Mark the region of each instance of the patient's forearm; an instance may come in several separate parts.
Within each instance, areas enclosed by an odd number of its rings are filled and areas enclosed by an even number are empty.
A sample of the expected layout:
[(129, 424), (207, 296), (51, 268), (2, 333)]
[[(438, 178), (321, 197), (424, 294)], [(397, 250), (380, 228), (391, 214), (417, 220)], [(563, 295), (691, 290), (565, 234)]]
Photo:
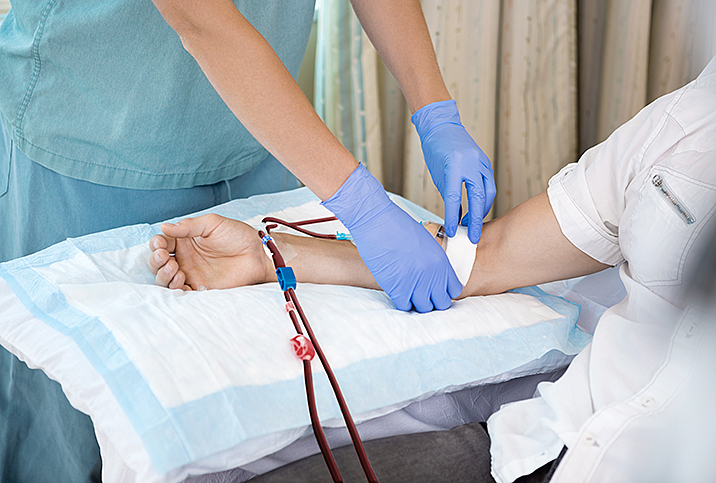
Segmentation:
[[(484, 225), (482, 236), (477, 248), (471, 274), (459, 298), (470, 296), (501, 293), (511, 289), (595, 273), (609, 267), (593, 259), (577, 248), (563, 235), (549, 202), (546, 191), (523, 203), (505, 215)], [(345, 241), (336, 241), (278, 234), (276, 238), (289, 244), (298, 255), (286, 263), (292, 267), (299, 281), (319, 283), (348, 285), (379, 289), (378, 285), (364, 264), (352, 243)], [(272, 265), (267, 270), (269, 280), (275, 280)], [(435, 236), (437, 225), (426, 227)]]
[[(339, 241), (290, 235), (283, 233), (271, 233), (276, 240), (280, 250), (285, 246), (284, 253), (292, 250), (296, 252), (295, 256), (287, 260), (286, 265), (292, 268), (298, 281), (312, 283), (325, 284), (348, 285), (376, 289), (380, 288), (360, 257), (356, 248), (350, 241)], [(274, 281), (276, 280), (273, 264), (267, 257), (269, 280)]]
[[(272, 233), (272, 237), (276, 240), (279, 250), (292, 254), (296, 252), (295, 256), (286, 260), (286, 265), (291, 266), (298, 281), (322, 284), (348, 285), (374, 289), (381, 289), (362, 260), (355, 246), (349, 241), (331, 240), (291, 235), (284, 233)], [(266, 257), (266, 265), (267, 281), (275, 281), (276, 277), (272, 262)], [(425, 227), (435, 238), (439, 225), (429, 222)]]

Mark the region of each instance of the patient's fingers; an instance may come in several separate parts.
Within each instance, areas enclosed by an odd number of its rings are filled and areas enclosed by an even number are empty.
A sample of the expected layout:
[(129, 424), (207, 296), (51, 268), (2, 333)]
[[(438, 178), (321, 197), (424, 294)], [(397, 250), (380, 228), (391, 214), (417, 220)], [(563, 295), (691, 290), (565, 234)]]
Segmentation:
[(151, 250), (156, 250), (161, 248), (166, 249), (167, 247), (167, 242), (166, 238), (162, 235), (155, 235), (150, 239), (149, 244)]
[(166, 249), (160, 248), (153, 251), (149, 258), (148, 264), (151, 271), (156, 275), (161, 268), (172, 258), (169, 252)]
[(153, 236), (150, 240), (150, 248), (153, 250), (164, 248), (169, 252), (172, 253), (176, 250), (176, 239), (174, 238), (160, 234)]
[(160, 267), (156, 272), (155, 283), (160, 286), (172, 288), (180, 288), (184, 284), (182, 279), (182, 284), (178, 287), (171, 287), (170, 285), (179, 271), (179, 267), (177, 262), (172, 258), (170, 257), (163, 266)]
[(170, 257), (169, 261), (156, 271), (155, 284), (161, 286), (171, 289), (180, 289), (186, 291), (193, 291), (194, 289), (187, 282), (185, 273), (179, 269), (178, 265), (174, 259)]
[(179, 289), (186, 290), (185, 285), (186, 277), (183, 271), (178, 270), (170, 282), (168, 286), (169, 289)]

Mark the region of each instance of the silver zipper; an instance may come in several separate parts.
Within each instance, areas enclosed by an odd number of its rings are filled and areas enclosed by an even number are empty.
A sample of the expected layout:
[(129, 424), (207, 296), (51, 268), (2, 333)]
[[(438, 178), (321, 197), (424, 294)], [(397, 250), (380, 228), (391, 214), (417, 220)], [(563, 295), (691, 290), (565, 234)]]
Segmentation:
[(676, 196), (659, 174), (655, 174), (652, 178), (652, 183), (661, 195), (670, 205), (683, 221), (688, 225), (692, 224), (696, 221), (694, 217)]

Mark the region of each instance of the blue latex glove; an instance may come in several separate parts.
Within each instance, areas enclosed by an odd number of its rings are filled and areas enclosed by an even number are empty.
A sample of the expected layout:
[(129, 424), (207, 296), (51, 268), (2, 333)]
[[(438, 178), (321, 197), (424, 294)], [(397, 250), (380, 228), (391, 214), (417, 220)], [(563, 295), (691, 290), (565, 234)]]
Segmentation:
[(455, 236), (459, 219), (459, 211), (462, 195), (462, 185), (464, 181), (467, 190), (468, 204), (467, 226), (469, 240), (476, 244), (480, 239), (483, 219), (489, 212), (496, 194), (494, 176), (490, 161), (462, 125), (455, 100), (433, 102), (416, 111), (411, 118), (420, 138), (426, 164), (433, 180), (444, 201), (445, 206), (444, 229), (449, 238)]
[(380, 286), (390, 297), (397, 308), (408, 312), (413, 306), (418, 312), (428, 312), (434, 309), (443, 310), (451, 306), (451, 298), (457, 298), (462, 291), (462, 287), (443, 249), (424, 228), (389, 199), (381, 184), (361, 164), (334, 195), (322, 204), (334, 213), (350, 232), (361, 257)]

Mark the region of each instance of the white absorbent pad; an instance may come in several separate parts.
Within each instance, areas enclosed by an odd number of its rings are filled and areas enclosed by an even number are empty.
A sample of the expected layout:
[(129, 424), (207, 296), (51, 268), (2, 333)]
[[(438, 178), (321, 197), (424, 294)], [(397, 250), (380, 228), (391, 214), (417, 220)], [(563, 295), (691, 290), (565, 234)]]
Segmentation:
[[(174, 482), (189, 476), (244, 465), (284, 447), (304, 434), (310, 424), (301, 361), (294, 356), (289, 339), (296, 334), (284, 308), (283, 294), (275, 283), (231, 289), (196, 292), (173, 291), (153, 285), (154, 277), (147, 267), (149, 238), (158, 232), (158, 226), (137, 225), (65, 241), (36, 254), (0, 265), (0, 275), (35, 318), (0, 324), (0, 343), (30, 365), (41, 369), (60, 382), (72, 405), (92, 416), (109, 476), (116, 471), (139, 481)], [(298, 283), (297, 295), (337, 378), (356, 422), (380, 416), (432, 395), (525, 374), (517, 368), (530, 367), (530, 373), (541, 369), (529, 364), (552, 352), (573, 356), (587, 344), (590, 338), (576, 327), (579, 307), (535, 288), (519, 292), (456, 301), (450, 309), (425, 314), (398, 312), (384, 292), (351, 287)], [(234, 201), (211, 210), (259, 226), (263, 214), (294, 220), (330, 215), (307, 189)], [(319, 416), (329, 425), (340, 425), (342, 416), (317, 358), (313, 362)], [(435, 216), (400, 198), (393, 198), (419, 220), (437, 220)], [(325, 231), (346, 231), (340, 225)]]

